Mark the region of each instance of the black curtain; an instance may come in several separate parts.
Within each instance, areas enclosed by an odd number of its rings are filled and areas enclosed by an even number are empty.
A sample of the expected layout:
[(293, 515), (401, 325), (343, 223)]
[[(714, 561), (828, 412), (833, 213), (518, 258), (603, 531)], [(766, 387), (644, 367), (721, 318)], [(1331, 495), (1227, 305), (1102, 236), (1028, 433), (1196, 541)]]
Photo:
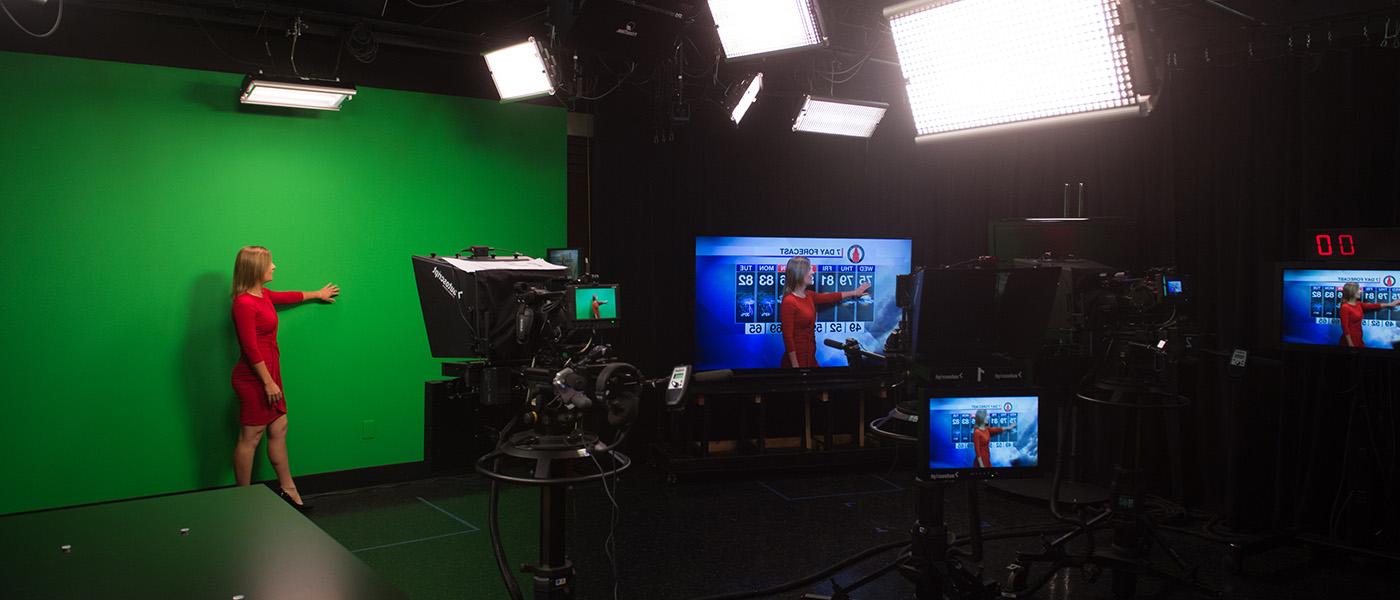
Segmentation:
[[(798, 97), (764, 96), (738, 128), (712, 103), (697, 106), (692, 122), (671, 130), (642, 89), (620, 92), (598, 108), (596, 135), (588, 151), (591, 175), (589, 249), (594, 271), (626, 288), (625, 327), (612, 336), (623, 356), (654, 374), (689, 360), (693, 341), (693, 239), (697, 234), (912, 237), (916, 265), (938, 266), (986, 254), (990, 218), (1061, 216), (1063, 184), (1086, 184), (1085, 215), (1135, 217), (1144, 265), (1173, 265), (1195, 277), (1194, 321), (1218, 349), (1243, 348), (1284, 360), (1284, 368), (1249, 369), (1244, 379), (1208, 360), (1197, 367), (1193, 405), (1184, 413), (1189, 503), (1234, 512), (1237, 521), (1258, 527), (1300, 524), (1334, 527), (1340, 470), (1349, 398), (1335, 393), (1355, 370), (1370, 378), (1361, 389), (1372, 391), (1370, 436), (1394, 458), (1395, 421), (1389, 414), (1396, 366), (1380, 360), (1363, 361), (1270, 350), (1274, 262), (1297, 259), (1303, 230), (1317, 226), (1400, 226), (1400, 54), (1393, 49), (1361, 48), (1318, 55), (1172, 71), (1156, 111), (1148, 118), (996, 135), (929, 145), (914, 145), (908, 106), (895, 105), (871, 141), (791, 133)], [(1395, 472), (1393, 462), (1376, 453), (1364, 462), (1387, 487)], [(1227, 472), (1224, 458), (1232, 451), (1248, 459), (1238, 475)], [(1391, 528), (1385, 535), (1394, 543), (1394, 510), (1375, 510)]]

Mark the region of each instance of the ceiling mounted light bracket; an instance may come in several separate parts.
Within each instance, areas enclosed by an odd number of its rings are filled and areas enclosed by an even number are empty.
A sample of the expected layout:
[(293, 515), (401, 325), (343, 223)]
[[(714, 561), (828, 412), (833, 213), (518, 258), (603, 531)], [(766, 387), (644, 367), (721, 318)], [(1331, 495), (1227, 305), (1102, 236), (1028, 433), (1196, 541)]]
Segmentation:
[(353, 98), (357, 91), (355, 86), (335, 81), (328, 81), (274, 77), (259, 74), (245, 76), (239, 102), (245, 104), (333, 111), (339, 111), (343, 103)]
[(794, 120), (792, 128), (794, 132), (818, 133), (863, 138), (870, 138), (888, 110), (889, 104), (879, 102), (831, 98), (806, 95), (802, 106)]
[(556, 61), (548, 49), (531, 36), (524, 42), (488, 52), (483, 55), (502, 102), (510, 102), (555, 94), (560, 86)]
[(730, 61), (763, 57), (827, 46), (829, 39), (817, 0), (709, 0), (708, 4), (726, 60)]
[(1156, 82), (1148, 66), (1134, 0), (1063, 0), (1051, 4), (1018, 0), (915, 0), (888, 7), (883, 11), (890, 23), (919, 142), (955, 139), (978, 133), (1146, 115), (1155, 107)]
[(739, 81), (727, 90), (723, 105), (733, 124), (738, 125), (756, 100), (763, 87), (763, 73), (759, 72), (748, 75)]

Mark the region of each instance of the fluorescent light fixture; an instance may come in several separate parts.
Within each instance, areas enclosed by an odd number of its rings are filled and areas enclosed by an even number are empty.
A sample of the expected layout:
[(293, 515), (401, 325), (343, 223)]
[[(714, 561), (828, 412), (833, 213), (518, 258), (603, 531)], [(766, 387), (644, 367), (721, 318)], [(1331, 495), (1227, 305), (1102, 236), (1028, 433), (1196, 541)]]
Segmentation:
[(351, 85), (323, 82), (313, 83), (301, 81), (285, 81), (247, 76), (244, 82), (240, 102), (244, 104), (262, 105), (322, 110), (339, 111), (343, 103), (356, 95), (356, 88)]
[(726, 58), (730, 60), (771, 54), (826, 44), (827, 39), (816, 0), (709, 0), (709, 6)]
[(889, 105), (884, 103), (825, 98), (806, 95), (802, 108), (793, 123), (793, 131), (839, 135), (869, 138), (887, 111)]
[(486, 53), (484, 57), (502, 102), (519, 100), (555, 94), (554, 70), (550, 54), (531, 36), (526, 42), (506, 47)]
[(763, 85), (763, 73), (755, 73), (740, 81), (730, 89), (725, 100), (725, 107), (730, 113), (731, 121), (737, 125), (743, 118), (756, 99)]
[(1135, 78), (1148, 76), (1138, 64), (1142, 47), (1132, 2), (1116, 0), (1058, 0), (1054, 2), (1015, 0), (918, 0), (887, 7), (884, 12), (891, 25), (919, 141), (943, 139), (965, 133), (1036, 124), (1141, 115), (1151, 111), (1152, 101)]

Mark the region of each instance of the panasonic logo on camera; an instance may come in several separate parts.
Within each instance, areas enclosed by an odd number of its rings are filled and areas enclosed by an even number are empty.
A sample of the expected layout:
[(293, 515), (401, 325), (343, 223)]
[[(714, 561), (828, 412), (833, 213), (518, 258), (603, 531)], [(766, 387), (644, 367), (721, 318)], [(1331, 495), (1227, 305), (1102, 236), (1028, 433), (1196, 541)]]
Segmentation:
[(432, 272), (442, 285), (447, 292), (455, 299), (459, 299), (461, 297), (462, 293), (456, 289), (440, 271), (435, 266)]

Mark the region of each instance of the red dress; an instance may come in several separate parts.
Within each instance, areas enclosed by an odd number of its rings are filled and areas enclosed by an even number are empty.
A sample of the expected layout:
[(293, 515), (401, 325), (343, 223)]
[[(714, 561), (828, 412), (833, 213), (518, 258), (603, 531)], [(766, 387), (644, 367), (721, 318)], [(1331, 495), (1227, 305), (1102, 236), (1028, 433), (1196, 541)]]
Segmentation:
[(252, 366), (259, 362), (264, 362), (273, 381), (281, 388), (282, 384), (277, 337), (278, 317), (273, 305), (301, 302), (304, 298), (302, 292), (277, 292), (264, 288), (262, 297), (246, 293), (239, 294), (233, 301), (233, 318), (242, 353), (232, 372), (232, 385), (240, 401), (240, 422), (246, 426), (267, 426), (286, 412), (285, 398), (274, 406), (268, 403), (264, 384)]
[(1364, 347), (1364, 342), (1362, 336), (1362, 322), (1365, 311), (1373, 311), (1381, 308), (1381, 304), (1359, 302), (1355, 304), (1343, 303), (1338, 307), (1342, 325), (1343, 336), (1338, 343), (1346, 347), (1346, 336), (1350, 335), (1354, 347)]
[[(792, 294), (785, 294), (780, 309), (780, 317), (785, 348), (782, 361), (783, 368), (807, 368), (818, 367), (815, 355), (816, 346), (815, 332), (816, 306), (839, 302), (842, 298), (841, 292), (813, 293), (809, 291), (804, 297), (798, 297)], [(798, 365), (790, 365), (790, 355), (794, 351), (797, 355)]]
[(989, 453), (990, 436), (1001, 433), (1006, 430), (1001, 427), (989, 427), (983, 428), (975, 428), (973, 434), (973, 441), (975, 453), (975, 462), (974, 467), (979, 468), (991, 468)]

